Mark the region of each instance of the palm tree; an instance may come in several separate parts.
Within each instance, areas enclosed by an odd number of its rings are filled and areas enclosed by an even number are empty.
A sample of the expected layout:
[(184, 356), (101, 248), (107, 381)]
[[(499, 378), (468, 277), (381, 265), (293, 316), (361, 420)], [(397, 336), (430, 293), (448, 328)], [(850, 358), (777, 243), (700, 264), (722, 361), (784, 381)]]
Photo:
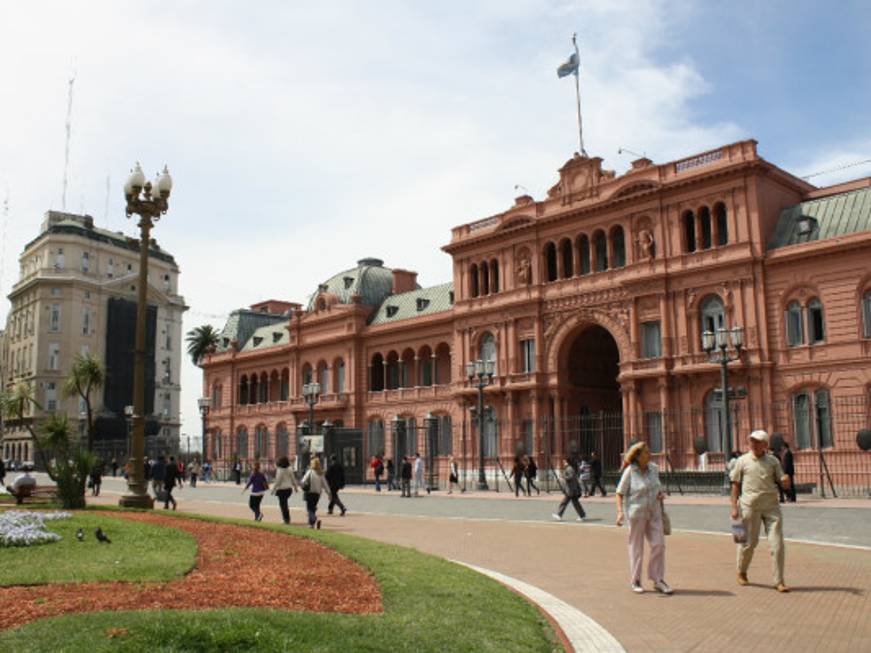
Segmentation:
[(34, 444), (35, 449), (52, 480), (57, 480), (48, 466), (44, 450), (41, 446), (41, 441), (33, 425), (33, 420), (28, 421), (24, 418), (34, 409), (42, 409), (36, 398), (34, 386), (26, 382), (19, 382), (4, 393), (0, 399), (0, 407), (5, 418), (17, 420), (29, 433)]
[(188, 332), (186, 336), (186, 341), (188, 345), (187, 351), (195, 365), (199, 365), (202, 359), (210, 350), (218, 345), (220, 333), (211, 325), (207, 324), (195, 328)]
[(91, 393), (98, 390), (104, 385), (106, 374), (100, 360), (88, 353), (75, 356), (72, 366), (63, 386), (63, 393), (65, 397), (77, 397), (83, 400), (86, 408), (87, 432), (87, 450), (91, 452), (93, 445), (93, 407), (91, 401)]

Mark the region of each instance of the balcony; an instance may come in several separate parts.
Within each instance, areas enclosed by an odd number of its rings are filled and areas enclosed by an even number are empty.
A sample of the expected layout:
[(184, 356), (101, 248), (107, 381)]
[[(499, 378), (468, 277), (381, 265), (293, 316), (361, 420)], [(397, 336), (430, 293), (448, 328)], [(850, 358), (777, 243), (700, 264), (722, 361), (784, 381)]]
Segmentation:
[(422, 386), (384, 390), (385, 391), (369, 391), (367, 394), (368, 401), (374, 403), (386, 403), (400, 401), (417, 401), (430, 400), (450, 397), (452, 393), (451, 386), (447, 384), (442, 385)]

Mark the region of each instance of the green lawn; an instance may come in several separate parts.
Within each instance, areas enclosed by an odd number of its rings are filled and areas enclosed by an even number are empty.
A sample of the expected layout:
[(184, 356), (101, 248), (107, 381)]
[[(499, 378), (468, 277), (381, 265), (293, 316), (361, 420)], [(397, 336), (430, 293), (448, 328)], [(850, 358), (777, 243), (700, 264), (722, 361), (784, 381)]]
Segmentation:
[[(0, 548), (0, 586), (17, 585), (31, 585), (59, 582), (166, 580), (181, 577), (194, 567), (197, 549), (195, 537), (181, 531), (107, 516), (90, 512), (77, 512), (72, 518), (46, 522), (47, 529), (62, 536), (61, 541), (29, 547)], [(99, 525), (113, 542), (105, 545), (97, 541), (94, 532)], [(81, 543), (74, 536), (79, 527), (85, 532), (85, 540)]]
[[(488, 578), (445, 560), (404, 548), (337, 533), (294, 529), (292, 533), (319, 540), (371, 570), (382, 588), (384, 614), (363, 616), (239, 609), (206, 611), (106, 612), (87, 615), (71, 615), (38, 621), (0, 635), (0, 650), (88, 651), (157, 652), (183, 651), (202, 652), (237, 651), (278, 652), (282, 651), (331, 652), (459, 652), (527, 653), (563, 651), (548, 623), (532, 605)], [(256, 528), (266, 528), (287, 532), (284, 526), (228, 520), (219, 520)]]

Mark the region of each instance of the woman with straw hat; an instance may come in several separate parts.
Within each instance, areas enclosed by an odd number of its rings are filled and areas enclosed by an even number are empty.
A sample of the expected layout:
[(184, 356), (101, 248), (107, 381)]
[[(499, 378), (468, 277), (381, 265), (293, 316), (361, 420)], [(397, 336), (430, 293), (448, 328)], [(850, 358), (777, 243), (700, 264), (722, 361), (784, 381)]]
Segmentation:
[(650, 560), (648, 566), (648, 576), (654, 583), (654, 589), (664, 594), (671, 594), (672, 590), (664, 580), (665, 562), (665, 545), (663, 529), (662, 508), (663, 494), (656, 465), (650, 461), (650, 452), (645, 442), (640, 442), (633, 445), (624, 456), (626, 465), (616, 490), (617, 504), (617, 527), (622, 526), (625, 515), (629, 523), (629, 552), (631, 588), (635, 593), (644, 593), (641, 581), (644, 539), (647, 539), (650, 550)]

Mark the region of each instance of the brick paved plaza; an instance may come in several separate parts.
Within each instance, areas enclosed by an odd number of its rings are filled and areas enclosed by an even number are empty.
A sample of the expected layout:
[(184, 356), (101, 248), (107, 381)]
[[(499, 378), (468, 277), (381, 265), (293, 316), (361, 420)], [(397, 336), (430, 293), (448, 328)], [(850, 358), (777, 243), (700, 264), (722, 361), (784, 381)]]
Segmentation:
[[(761, 542), (750, 573), (751, 586), (738, 587), (734, 577), (734, 545), (725, 533), (726, 505), (721, 498), (671, 497), (670, 508), (677, 532), (667, 540), (667, 578), (676, 591), (669, 598), (649, 591), (637, 596), (629, 590), (626, 554), (626, 532), (612, 527), (614, 511), (612, 497), (585, 501), (589, 522), (554, 522), (550, 516), (557, 501), (556, 495), (517, 500), (506, 494), (453, 496), (437, 495), (402, 501), (396, 493), (376, 495), (371, 489), (352, 489), (343, 494), (349, 513), (345, 518), (324, 516), (324, 528), (403, 545), (505, 574), (540, 588), (585, 613), (612, 634), (627, 651), (725, 651), (741, 646), (750, 651), (864, 651), (871, 639), (871, 501), (809, 501), (785, 509), (787, 545), (787, 580), (794, 590), (785, 596), (771, 589), (771, 569), (766, 544)], [(221, 484), (203, 487), (178, 491), (180, 510), (246, 518), (251, 514), (236, 486)], [(122, 486), (120, 479), (106, 479), (102, 501), (112, 504)], [(301, 503), (292, 497), (292, 520), (299, 525), (305, 521)], [(279, 521), (278, 507), (268, 498), (265, 504), (266, 520)], [(838, 546), (800, 543), (794, 540), (830, 541)]]

